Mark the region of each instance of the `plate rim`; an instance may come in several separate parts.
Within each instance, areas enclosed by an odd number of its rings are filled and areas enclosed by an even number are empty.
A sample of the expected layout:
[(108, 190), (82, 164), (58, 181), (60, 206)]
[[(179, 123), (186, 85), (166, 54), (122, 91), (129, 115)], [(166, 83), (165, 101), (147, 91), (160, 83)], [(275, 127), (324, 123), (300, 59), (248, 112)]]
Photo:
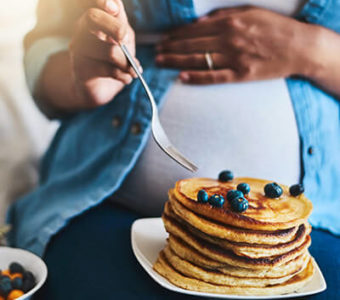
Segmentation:
[(187, 290), (176, 286), (169, 281), (165, 277), (165, 282), (158, 280), (157, 276), (162, 276), (152, 269), (152, 264), (145, 256), (141, 251), (137, 245), (135, 238), (136, 231), (136, 227), (141, 223), (142, 224), (146, 222), (161, 222), (162, 224), (162, 219), (159, 217), (153, 218), (141, 218), (136, 220), (132, 223), (130, 232), (132, 249), (135, 256), (140, 265), (141, 265), (147, 274), (162, 287), (174, 292), (179, 293), (196, 296), (203, 297), (208, 297), (224, 299), (251, 299), (262, 300), (277, 299), (285, 299), (293, 297), (303, 297), (312, 295), (320, 293), (327, 289), (327, 284), (323, 275), (323, 274), (314, 257), (312, 257), (314, 266), (316, 270), (313, 276), (319, 273), (321, 280), (321, 288), (312, 291), (300, 293), (298, 292), (294, 292), (289, 294), (266, 296), (248, 296), (242, 295), (224, 294), (220, 294), (206, 293), (194, 291)]

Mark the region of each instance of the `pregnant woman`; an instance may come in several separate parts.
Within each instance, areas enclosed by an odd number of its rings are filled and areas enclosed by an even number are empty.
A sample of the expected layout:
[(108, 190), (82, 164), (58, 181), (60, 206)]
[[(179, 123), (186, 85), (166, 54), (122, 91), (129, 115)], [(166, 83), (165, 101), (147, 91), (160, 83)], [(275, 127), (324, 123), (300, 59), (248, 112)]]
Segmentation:
[[(298, 0), (280, 1), (260, 0), (238, 1), (169, 0), (81, 1), (77, 3), (59, 0), (50, 1), (40, 0), (37, 26), (27, 37), (26, 67), (28, 82), (37, 103), (48, 116), (62, 118), (63, 122), (43, 161), (40, 186), (36, 191), (17, 202), (10, 211), (9, 218), (15, 229), (11, 237), (13, 245), (27, 248), (44, 256), (50, 271), (49, 281), (36, 299), (167, 299), (188, 297), (173, 294), (158, 286), (141, 270), (133, 256), (130, 245), (129, 230), (134, 219), (141, 216), (160, 215), (168, 190), (178, 179), (193, 176), (163, 154), (149, 135), (151, 111), (145, 93), (116, 43), (125, 42), (144, 68), (144, 74), (161, 109), (161, 120), (172, 142), (201, 168), (194, 176), (216, 177), (221, 169), (229, 168), (238, 176), (263, 177), (290, 185), (299, 182), (304, 184), (307, 196), (314, 202), (314, 213), (310, 221), (314, 226), (340, 235), (340, 185), (340, 101), (340, 12), (340, 1)], [(340, 297), (335, 287), (340, 283), (336, 274), (340, 262), (328, 261), (340, 248), (340, 240), (331, 234), (314, 229), (312, 253), (319, 262), (328, 280), (328, 299)], [(332, 244), (326, 253), (322, 245)]]

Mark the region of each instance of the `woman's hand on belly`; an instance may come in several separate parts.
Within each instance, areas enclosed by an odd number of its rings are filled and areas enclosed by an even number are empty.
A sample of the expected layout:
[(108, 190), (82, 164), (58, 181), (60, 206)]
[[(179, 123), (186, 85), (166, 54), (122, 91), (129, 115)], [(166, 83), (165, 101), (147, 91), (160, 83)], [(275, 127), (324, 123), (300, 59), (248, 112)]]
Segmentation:
[[(158, 53), (156, 61), (160, 66), (176, 68), (183, 70), (180, 75), (181, 80), (188, 83), (205, 84), (229, 82), (237, 82), (285, 77), (295, 74), (306, 74), (312, 66), (310, 59), (311, 53), (306, 54), (307, 49), (311, 52), (316, 42), (313, 28), (315, 27), (264, 9), (249, 6), (236, 8), (219, 10), (210, 15), (203, 17), (196, 22), (179, 28), (169, 33), (166, 39), (157, 47)], [(209, 70), (205, 56), (206, 51), (210, 53), (213, 61), (214, 70)]]

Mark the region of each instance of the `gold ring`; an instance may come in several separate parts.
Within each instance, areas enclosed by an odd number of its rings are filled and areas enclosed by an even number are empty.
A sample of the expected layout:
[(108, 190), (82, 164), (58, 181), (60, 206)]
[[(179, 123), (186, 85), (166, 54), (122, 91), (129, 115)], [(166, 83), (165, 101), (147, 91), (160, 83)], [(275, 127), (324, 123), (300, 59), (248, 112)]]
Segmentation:
[(209, 52), (205, 52), (205, 54), (204, 54), (207, 65), (209, 70), (213, 70), (214, 69), (214, 65), (212, 57), (210, 53)]

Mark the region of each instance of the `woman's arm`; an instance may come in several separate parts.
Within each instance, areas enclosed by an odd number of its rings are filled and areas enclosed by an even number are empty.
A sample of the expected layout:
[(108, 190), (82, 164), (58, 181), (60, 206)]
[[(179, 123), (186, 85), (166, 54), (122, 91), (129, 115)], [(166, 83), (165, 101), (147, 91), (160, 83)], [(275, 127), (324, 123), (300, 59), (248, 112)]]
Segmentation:
[[(68, 49), (50, 56), (33, 89), (33, 95), (44, 112), (52, 111), (56, 115), (60, 113), (70, 112), (102, 105), (112, 100), (121, 90), (125, 84), (129, 84), (135, 75), (118, 46), (118, 42), (124, 41), (134, 56), (135, 48), (134, 33), (128, 22), (122, 2), (118, 0), (90, 0), (78, 2), (85, 7), (78, 6), (78, 16), (74, 17), (73, 21), (67, 20), (68, 26), (72, 28), (71, 32), (70, 45)], [(44, 33), (45, 36), (61, 35), (63, 33), (57, 30), (65, 27), (65, 20), (59, 19), (60, 26), (55, 28), (54, 31)], [(29, 40), (33, 38), (29, 36)]]
[[(254, 7), (242, 7), (238, 8), (221, 10), (192, 24), (177, 29), (170, 33), (167, 39), (158, 46), (159, 55), (155, 58), (159, 65), (183, 69), (179, 77), (186, 83), (206, 84), (228, 82), (237, 82), (284, 77), (295, 75), (304, 76), (314, 81), (328, 91), (340, 98), (340, 36), (334, 32), (319, 26), (303, 23), (267, 10)], [(207, 70), (207, 65), (204, 54), (207, 50), (212, 55), (215, 70), (211, 71)]]
[(327, 91), (331, 93), (340, 100), (340, 35), (332, 31), (322, 27), (318, 26), (308, 25), (314, 33), (317, 42), (315, 43), (314, 48), (313, 54), (310, 58), (310, 65), (313, 66), (306, 73), (302, 74), (313, 81), (318, 85)]

